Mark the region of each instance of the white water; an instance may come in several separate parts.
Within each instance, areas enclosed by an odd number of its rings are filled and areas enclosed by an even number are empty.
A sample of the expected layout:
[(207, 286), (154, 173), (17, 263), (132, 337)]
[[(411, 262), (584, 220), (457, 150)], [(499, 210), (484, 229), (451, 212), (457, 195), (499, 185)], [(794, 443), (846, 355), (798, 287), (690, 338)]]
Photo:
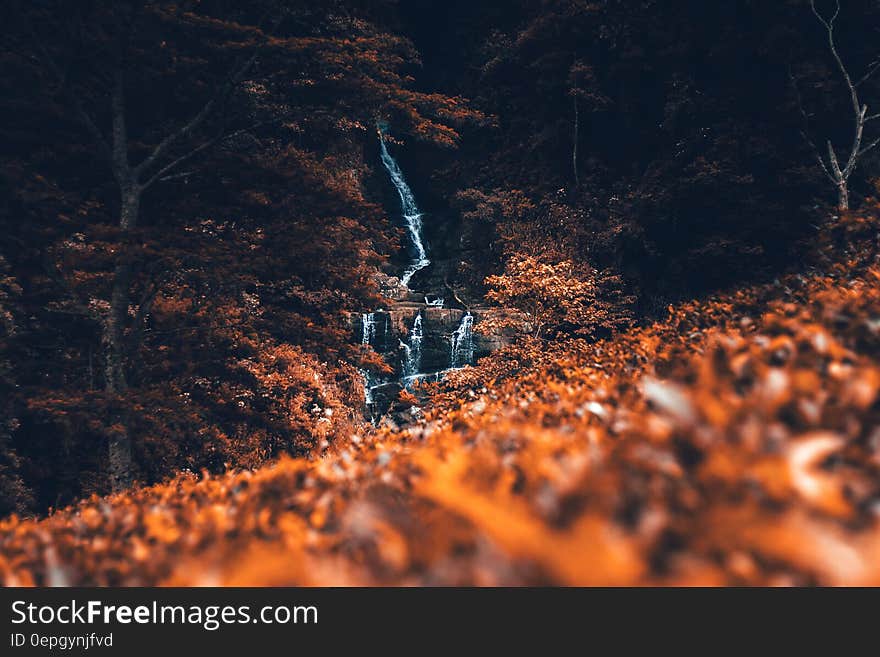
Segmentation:
[(401, 277), (401, 283), (407, 287), (413, 275), (430, 264), (426, 249), (423, 242), (421, 213), (411, 190), (407, 184), (398, 165), (388, 151), (383, 137), (380, 131), (379, 139), (380, 143), (380, 157), (401, 199), (402, 212), (404, 221), (415, 251), (414, 261), (406, 268)]
[[(373, 377), (366, 370), (359, 370), (363, 381), (363, 388), (365, 403), (365, 408), (370, 415), (370, 419), (374, 424), (376, 420), (376, 400), (373, 393), (374, 385)], [(362, 313), (362, 332), (361, 341), (363, 345), (372, 345), (376, 337), (377, 325), (377, 318), (376, 313)], [(386, 324), (386, 333), (387, 331), (387, 322)]]
[(374, 341), (376, 330), (376, 326), (375, 313), (362, 313), (362, 345), (370, 345)]
[(474, 353), (473, 330), (473, 316), (467, 311), (462, 318), (458, 327), (452, 334), (450, 340), (451, 344), (450, 351), (450, 368), (455, 368), (464, 366), (472, 363)]
[(448, 368), (437, 372), (419, 373), (409, 376), (403, 377), (403, 380), (405, 388), (410, 389), (413, 384), (417, 382), (425, 382), (432, 383), (442, 381), (449, 372), (460, 370), (461, 368)]
[(364, 370), (358, 370), (363, 380), (363, 387), (364, 391), (365, 403), (368, 407), (375, 402), (373, 395), (371, 382), (369, 374)]
[(376, 400), (373, 391), (374, 387), (372, 383), (370, 374), (364, 370), (358, 370), (363, 380), (363, 387), (365, 408), (369, 416), (371, 423), (375, 424), (377, 420)]
[[(448, 337), (448, 366), (440, 371), (422, 372), (422, 352), (425, 328), (423, 312), (419, 311), (415, 316), (411, 327), (406, 337), (398, 340), (399, 368), (396, 380), (404, 389), (412, 391), (414, 384), (441, 382), (448, 373), (465, 368), (473, 363), (476, 348), (473, 331), (474, 317), (470, 312), (465, 312), (461, 318), (457, 327)], [(393, 385), (395, 379), (373, 375), (365, 371), (360, 371), (364, 381), (364, 394), (367, 417), (375, 424), (379, 419), (388, 398), (388, 391), (378, 392), (382, 388)], [(362, 314), (362, 343), (382, 350), (386, 349), (388, 331), (390, 322), (383, 311)], [(385, 341), (379, 333), (380, 328), (384, 329)]]
[(414, 373), (411, 366), (412, 356), (412, 349), (408, 344), (400, 340), (399, 343), (399, 349), (403, 352), (402, 365), (402, 375), (405, 377)]
[(409, 334), (407, 344), (401, 341), (400, 345), (404, 352), (404, 357), (402, 370), (404, 380), (419, 374), (421, 365), (423, 330), (422, 323), (422, 316), (419, 312), (415, 318)]
[[(463, 315), (458, 326), (448, 338), (449, 356), (448, 367), (439, 371), (422, 373), (423, 313), (419, 312), (414, 318), (412, 326), (405, 339), (399, 339), (399, 374), (394, 378), (408, 390), (418, 382), (439, 382), (450, 372), (459, 370), (473, 363), (475, 348), (473, 332), (474, 317), (468, 311)], [(412, 191), (406, 182), (399, 166), (389, 152), (381, 132), (379, 133), (381, 159), (400, 197), (403, 219), (412, 247), (409, 251), (413, 256), (410, 264), (401, 275), (401, 283), (407, 287), (415, 274), (431, 264), (423, 239), (422, 215), (417, 205)], [(387, 358), (389, 351), (393, 351), (388, 342), (390, 320), (388, 315), (382, 312), (362, 314), (362, 343), (373, 347)], [(383, 387), (394, 385), (394, 380), (364, 373), (365, 400), (371, 419), (375, 422), (385, 399), (389, 393)], [(425, 307), (444, 308), (444, 298), (429, 294), (425, 299)], [(384, 336), (379, 333), (382, 321)]]

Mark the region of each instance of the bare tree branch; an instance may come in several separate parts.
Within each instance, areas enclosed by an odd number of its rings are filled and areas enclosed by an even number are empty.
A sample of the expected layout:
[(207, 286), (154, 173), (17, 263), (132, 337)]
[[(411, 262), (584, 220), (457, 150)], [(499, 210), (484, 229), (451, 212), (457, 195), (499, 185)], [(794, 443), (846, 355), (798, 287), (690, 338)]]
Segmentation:
[(21, 11), (20, 13), (46, 67), (56, 79), (60, 91), (64, 94), (77, 117), (90, 134), (107, 160), (112, 161), (112, 151), (110, 145), (93, 120), (85, 110), (80, 100), (67, 81), (67, 77), (55, 60), (31, 23), (28, 19), (25, 12)]
[(181, 172), (174, 174), (167, 175), (158, 179), (157, 182), (164, 182), (172, 180), (180, 179), (184, 179), (194, 175), (198, 172), (195, 170), (190, 170), (188, 171)]
[(112, 134), (112, 161), (114, 174), (121, 185), (127, 185), (130, 181), (130, 168), (128, 158), (128, 137), (125, 112), (124, 79), (123, 74), (123, 62), (120, 56), (114, 69), (113, 75), (114, 80), (111, 98)]
[(834, 13), (830, 20), (826, 20), (818, 11), (815, 5), (815, 1), (811, 0), (811, 7), (813, 12), (820, 22), (825, 26), (828, 31), (833, 30), (833, 25), (840, 12), (840, 5), (839, 0), (836, 0), (836, 8)]
[(843, 172), (840, 167), (836, 153), (830, 140), (827, 140), (827, 147), (832, 170), (838, 180), (842, 178)]
[(878, 138), (862, 149), (859, 153), (860, 156), (868, 152), (879, 145), (880, 145), (880, 138)]
[(834, 176), (830, 172), (814, 143), (809, 138), (806, 133), (802, 133), (807, 142), (811, 147), (814, 151), (814, 155), (818, 163), (825, 174), (832, 182), (836, 183)]
[(176, 131), (170, 134), (155, 147), (150, 155), (134, 168), (135, 175), (139, 177), (157, 163), (159, 159), (165, 155), (171, 147), (179, 141), (191, 135), (199, 128), (210, 115), (213, 110), (226, 96), (244, 76), (253, 64), (260, 50), (256, 50), (242, 63), (233, 69), (215, 93), (199, 111), (189, 121)]
[[(824, 27), (827, 35), (828, 46), (848, 90), (854, 114), (854, 127), (853, 142), (845, 164), (842, 169), (830, 138), (827, 142), (828, 159), (830, 164), (830, 172), (812, 142), (806, 137), (812, 147), (823, 170), (831, 179), (838, 189), (839, 199), (838, 207), (843, 211), (849, 208), (848, 180), (857, 166), (859, 157), (876, 146), (877, 141), (862, 149), (865, 124), (869, 121), (880, 117), (880, 113), (868, 116), (868, 106), (860, 102), (857, 86), (870, 78), (876, 70), (880, 69), (880, 60), (873, 62), (866, 73), (858, 82), (854, 83), (838, 51), (834, 31), (834, 24), (840, 13), (840, 1), (835, 0), (835, 9), (830, 18), (825, 18), (817, 9), (815, 0), (810, 0), (810, 6), (814, 15)], [(798, 104), (806, 121), (807, 116), (804, 111), (798, 95)], [(795, 78), (790, 73), (793, 83)]]
[[(164, 138), (143, 161), (134, 168), (135, 178), (139, 180), (150, 169), (159, 163), (160, 159), (178, 142), (193, 134), (244, 78), (265, 46), (270, 36), (281, 22), (283, 15), (278, 9), (278, 3), (271, 3), (257, 24), (261, 30), (272, 15), (276, 14), (274, 21), (269, 24), (268, 28), (264, 33), (267, 38), (257, 45), (249, 57), (234, 64), (224, 81), (201, 109), (184, 125)], [(161, 175), (207, 146), (203, 145), (182, 159), (175, 160), (170, 167), (163, 167), (158, 174), (152, 176), (146, 185), (152, 184)]]
[(856, 126), (852, 148), (850, 154), (845, 171), (847, 178), (855, 168), (858, 158), (865, 125), (865, 116), (867, 112), (867, 105), (863, 105), (861, 109), (856, 116)]
[(809, 117), (804, 107), (798, 85), (790, 66), (789, 67), (789, 77), (792, 88), (795, 94), (796, 103), (804, 124), (804, 128), (800, 131), (805, 142), (811, 149), (816, 160), (827, 177), (834, 183), (836, 182), (833, 176), (826, 165), (818, 148), (809, 135), (809, 128), (810, 122)]
[(873, 74), (880, 70), (880, 60), (877, 60), (870, 65), (866, 73), (855, 84), (856, 87), (860, 86), (871, 78)]
[(159, 180), (165, 180), (164, 175), (168, 173), (181, 164), (203, 151), (220, 142), (253, 130), (266, 124), (276, 122), (274, 121), (262, 121), (245, 128), (240, 129), (229, 133), (222, 132), (215, 137), (205, 142), (182, 155), (160, 169), (152, 176), (148, 180), (142, 184), (142, 189), (146, 189)]

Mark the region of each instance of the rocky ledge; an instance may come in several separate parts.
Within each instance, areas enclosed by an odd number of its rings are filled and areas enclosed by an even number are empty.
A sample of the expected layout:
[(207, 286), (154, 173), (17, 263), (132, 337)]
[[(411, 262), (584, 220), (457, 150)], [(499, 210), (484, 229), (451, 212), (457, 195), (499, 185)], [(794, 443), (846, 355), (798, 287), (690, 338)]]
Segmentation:
[(353, 341), (370, 346), (394, 369), (393, 375), (380, 378), (366, 374), (366, 391), (367, 415), (374, 419), (388, 411), (405, 387), (417, 392), (416, 381), (438, 381), (448, 370), (473, 364), (483, 357), (512, 341), (512, 336), (504, 333), (482, 332), (477, 327), (491, 310), (484, 307), (468, 309), (442, 307), (415, 300), (415, 293), (410, 293), (409, 298), (392, 301), (388, 306), (369, 313), (351, 313), (350, 320)]

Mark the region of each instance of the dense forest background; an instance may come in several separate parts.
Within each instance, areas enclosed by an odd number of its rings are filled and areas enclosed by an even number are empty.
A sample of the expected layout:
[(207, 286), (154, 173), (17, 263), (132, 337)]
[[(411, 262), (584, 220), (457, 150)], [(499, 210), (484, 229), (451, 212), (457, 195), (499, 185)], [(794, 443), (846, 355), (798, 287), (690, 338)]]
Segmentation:
[[(809, 3), (801, 0), (708, 2), (517, 0), (243, 2), (91, 2), (50, 0), (6, 4), (2, 53), (0, 199), (0, 513), (39, 513), (133, 481), (151, 483), (178, 472), (254, 467), (282, 453), (317, 454), (364, 423), (360, 369), (383, 365), (351, 337), (346, 315), (382, 304), (376, 273), (400, 270), (402, 230), (389, 218), (388, 186), (378, 167), (376, 122), (388, 125), (413, 188), (445, 225), (446, 281), (463, 300), (517, 300), (503, 282), (567, 262), (567, 275), (590, 283), (592, 308), (562, 317), (544, 339), (595, 338), (656, 318), (673, 302), (776, 277), (805, 259), (838, 200), (810, 145), (830, 140), (845, 151), (854, 131), (851, 97)], [(845, 2), (836, 25), (841, 55), (857, 80), (877, 66), (880, 2), (852, 0)], [(875, 192), (880, 148), (865, 153), (851, 180), (852, 205)], [(880, 104), (879, 75), (858, 86), (865, 103)], [(817, 3), (827, 17), (835, 3)]]

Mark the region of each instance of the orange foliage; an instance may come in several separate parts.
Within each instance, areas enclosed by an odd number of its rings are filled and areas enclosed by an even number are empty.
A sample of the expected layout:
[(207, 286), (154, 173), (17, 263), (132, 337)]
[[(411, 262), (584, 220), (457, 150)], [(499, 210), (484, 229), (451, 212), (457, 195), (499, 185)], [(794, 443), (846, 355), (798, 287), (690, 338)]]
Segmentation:
[[(880, 585), (880, 520), (875, 509), (880, 490), (880, 333), (880, 267), (863, 254), (809, 273), (670, 308), (666, 320), (598, 342), (523, 343), (449, 377), (425, 416), (407, 428), (340, 435), (323, 457), (313, 460), (284, 458), (273, 466), (221, 476), (181, 476), (167, 483), (103, 499), (94, 497), (38, 522), (13, 517), (0, 524), (0, 575), (6, 584), (752, 584)], [(263, 386), (273, 387), (299, 356), (286, 350), (246, 365)]]
[[(599, 328), (615, 328), (625, 324), (626, 316), (621, 308), (601, 298), (600, 286), (604, 282), (598, 273), (585, 266), (579, 266), (569, 260), (552, 263), (543, 261), (528, 255), (515, 255), (509, 260), (504, 274), (489, 276), (485, 281), (490, 290), (485, 297), (503, 307), (513, 307), (524, 312), (534, 338), (558, 334), (567, 330), (573, 333), (591, 335)], [(506, 328), (511, 324), (518, 326), (522, 325), (512, 317), (489, 318), (484, 328), (488, 330)]]

